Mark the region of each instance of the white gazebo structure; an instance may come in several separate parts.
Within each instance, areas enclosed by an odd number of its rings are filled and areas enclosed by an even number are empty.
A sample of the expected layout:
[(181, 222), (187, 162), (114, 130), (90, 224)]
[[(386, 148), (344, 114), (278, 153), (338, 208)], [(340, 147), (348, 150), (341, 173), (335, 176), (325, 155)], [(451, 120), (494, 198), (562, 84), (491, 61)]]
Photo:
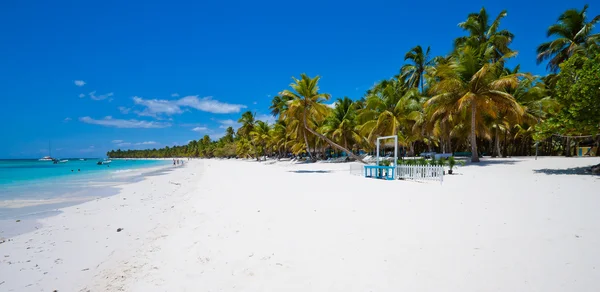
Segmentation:
[(394, 136), (390, 136), (378, 137), (377, 140), (376, 148), (377, 152), (377, 158), (376, 162), (377, 166), (379, 166), (380, 156), (380, 142), (381, 140), (394, 139), (394, 157), (393, 166), (397, 166), (398, 156), (398, 136), (396, 135), (392, 135)]

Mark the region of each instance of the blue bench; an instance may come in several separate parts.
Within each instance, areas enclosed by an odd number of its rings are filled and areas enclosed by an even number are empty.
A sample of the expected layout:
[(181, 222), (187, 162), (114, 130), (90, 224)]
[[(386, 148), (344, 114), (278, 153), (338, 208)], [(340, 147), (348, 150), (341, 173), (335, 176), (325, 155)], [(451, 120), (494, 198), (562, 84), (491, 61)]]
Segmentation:
[(395, 178), (395, 167), (393, 166), (384, 166), (370, 165), (366, 165), (364, 166), (365, 170), (365, 177), (369, 178), (376, 178), (390, 180), (394, 180)]

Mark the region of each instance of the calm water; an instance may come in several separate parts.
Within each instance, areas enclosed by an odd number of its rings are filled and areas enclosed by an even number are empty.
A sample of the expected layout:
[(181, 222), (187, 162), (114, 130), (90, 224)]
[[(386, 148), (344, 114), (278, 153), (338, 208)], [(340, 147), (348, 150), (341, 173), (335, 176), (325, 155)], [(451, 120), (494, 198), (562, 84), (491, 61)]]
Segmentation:
[(77, 159), (71, 159), (66, 163), (53, 164), (51, 161), (47, 162), (35, 160), (0, 160), (0, 219), (13, 217), (19, 215), (43, 212), (63, 206), (84, 201), (87, 199), (115, 194), (117, 190), (113, 187), (126, 182), (130, 182), (142, 179), (146, 175), (150, 175), (158, 171), (168, 169), (172, 162), (168, 160), (113, 160), (110, 166), (96, 164), (99, 159), (88, 159), (84, 161)]
[(75, 178), (83, 176), (92, 176), (102, 174), (112, 173), (120, 171), (132, 170), (145, 167), (149, 167), (168, 164), (170, 161), (150, 160), (113, 160), (110, 166), (104, 165), (96, 165), (98, 159), (87, 159), (85, 162), (78, 159), (71, 159), (66, 163), (53, 164), (51, 161), (41, 161), (28, 159), (26, 160), (0, 160), (0, 186), (10, 185), (29, 184), (33, 181), (40, 182), (51, 180), (52, 181), (60, 179)]

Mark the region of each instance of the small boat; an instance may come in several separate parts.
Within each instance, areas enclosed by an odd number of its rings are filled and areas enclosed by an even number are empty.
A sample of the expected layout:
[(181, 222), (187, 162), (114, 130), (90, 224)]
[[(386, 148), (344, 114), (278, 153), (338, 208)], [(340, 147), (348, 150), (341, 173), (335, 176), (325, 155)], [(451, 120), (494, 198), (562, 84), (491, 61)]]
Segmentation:
[(86, 161), (88, 159), (86, 159), (81, 158), (81, 159), (78, 160), (82, 161)]
[(39, 159), (39, 161), (53, 161), (54, 159), (52, 157), (48, 156), (44, 156), (44, 157)]
[(100, 160), (102, 161), (98, 161), (97, 164), (98, 165), (104, 165), (109, 164), (113, 161), (109, 160)]
[(58, 163), (64, 163), (68, 162), (68, 160), (59, 160)]

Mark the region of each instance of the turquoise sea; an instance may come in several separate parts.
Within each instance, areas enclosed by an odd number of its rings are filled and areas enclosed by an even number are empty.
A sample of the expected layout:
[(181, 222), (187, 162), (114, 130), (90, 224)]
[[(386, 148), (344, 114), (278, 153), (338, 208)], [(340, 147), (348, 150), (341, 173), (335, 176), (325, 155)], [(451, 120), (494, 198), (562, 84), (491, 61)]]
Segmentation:
[(26, 215), (37, 214), (94, 198), (112, 195), (118, 191), (114, 186), (142, 179), (144, 176), (151, 175), (168, 170), (173, 162), (169, 160), (114, 160), (108, 165), (97, 165), (98, 159), (90, 158), (85, 160), (75, 159), (70, 159), (65, 163), (54, 164), (50, 161), (40, 161), (36, 159), (8, 160), (0, 160), (0, 219), (8, 219)]

